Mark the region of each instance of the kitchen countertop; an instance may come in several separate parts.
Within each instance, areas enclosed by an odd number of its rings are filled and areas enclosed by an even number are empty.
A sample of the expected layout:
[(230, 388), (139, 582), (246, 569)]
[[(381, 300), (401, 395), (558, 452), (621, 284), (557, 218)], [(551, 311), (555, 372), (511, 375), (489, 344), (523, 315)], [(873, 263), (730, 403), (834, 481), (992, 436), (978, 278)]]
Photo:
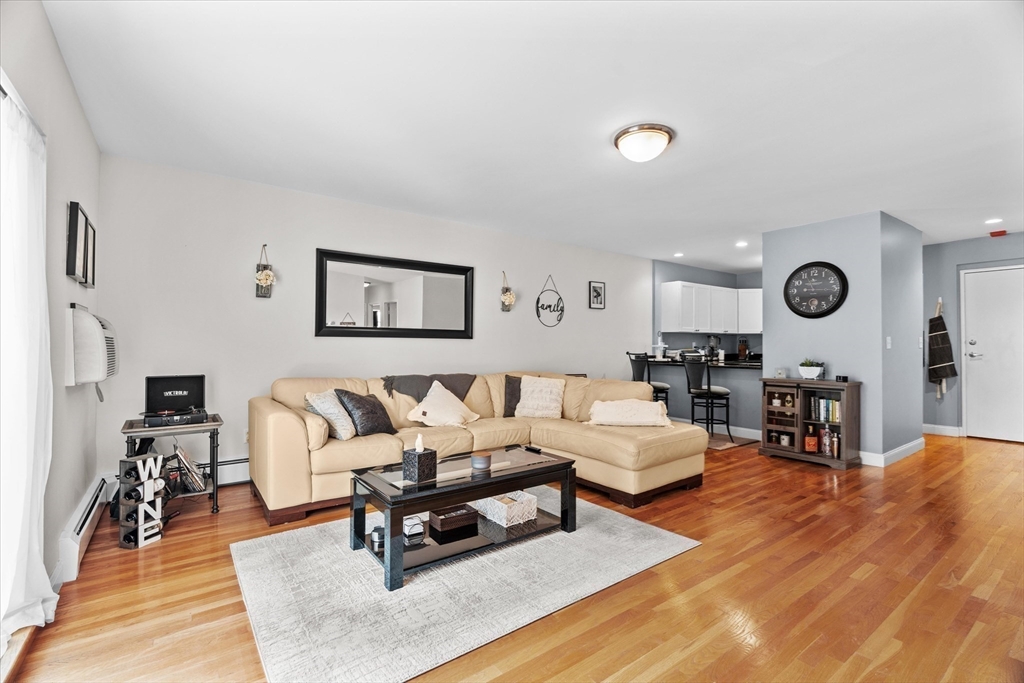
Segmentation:
[[(719, 368), (762, 369), (762, 361), (733, 361), (731, 360), (722, 362), (714, 361), (708, 363), (709, 367)], [(653, 365), (661, 365), (680, 366), (684, 365), (684, 361), (667, 359), (661, 360), (657, 360), (652, 358), (649, 362)]]

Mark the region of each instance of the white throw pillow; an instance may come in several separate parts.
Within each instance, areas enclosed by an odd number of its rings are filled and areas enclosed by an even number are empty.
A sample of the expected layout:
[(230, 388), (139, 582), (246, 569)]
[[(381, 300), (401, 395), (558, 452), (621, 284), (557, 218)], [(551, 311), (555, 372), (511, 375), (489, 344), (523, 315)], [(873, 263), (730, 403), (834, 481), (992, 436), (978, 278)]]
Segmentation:
[(612, 401), (594, 401), (590, 411), (591, 420), (587, 424), (614, 426), (673, 426), (667, 415), (667, 409), (664, 403), (659, 401), (648, 401), (637, 399), (627, 399)]
[(347, 440), (352, 438), (357, 434), (353, 421), (333, 390), (320, 393), (307, 392), (304, 396), (306, 410), (322, 417), (327, 421), (330, 436), (342, 440)]
[(520, 400), (515, 411), (515, 417), (554, 418), (560, 418), (562, 414), (562, 406), (565, 387), (565, 380), (524, 375), (521, 380)]
[(475, 414), (459, 399), (439, 382), (435, 380), (422, 401), (408, 413), (407, 419), (411, 421), (420, 422), (428, 426), (453, 426), (464, 427), (468, 423), (479, 419), (479, 415)]

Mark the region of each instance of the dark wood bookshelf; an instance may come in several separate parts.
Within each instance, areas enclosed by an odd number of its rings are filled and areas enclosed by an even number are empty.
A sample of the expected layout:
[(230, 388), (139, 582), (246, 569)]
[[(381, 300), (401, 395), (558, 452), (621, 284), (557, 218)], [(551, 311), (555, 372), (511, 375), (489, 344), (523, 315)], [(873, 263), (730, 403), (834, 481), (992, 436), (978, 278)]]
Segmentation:
[[(768, 456), (782, 457), (826, 465), (840, 470), (860, 466), (859, 443), (860, 431), (859, 416), (861, 382), (838, 382), (827, 380), (781, 379), (762, 378), (762, 438), (759, 453)], [(812, 400), (827, 399), (839, 402), (841, 412), (837, 421), (829, 421), (814, 417)], [(823, 454), (821, 434), (826, 427), (839, 440), (838, 448), (830, 455)], [(809, 426), (813, 427), (814, 435), (818, 437), (818, 448), (814, 453), (805, 450), (805, 439)], [(781, 405), (773, 404), (776, 399)]]

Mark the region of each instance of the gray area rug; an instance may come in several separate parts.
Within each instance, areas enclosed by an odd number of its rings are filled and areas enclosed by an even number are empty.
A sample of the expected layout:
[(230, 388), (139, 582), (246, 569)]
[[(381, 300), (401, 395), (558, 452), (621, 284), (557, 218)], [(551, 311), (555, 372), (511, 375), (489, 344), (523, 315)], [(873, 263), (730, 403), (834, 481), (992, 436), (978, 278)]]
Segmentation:
[[(427, 671), (700, 544), (695, 541), (579, 499), (576, 532), (567, 534), (558, 530), (407, 576), (403, 589), (388, 593), (383, 584), (383, 568), (364, 550), (350, 551), (348, 519), (231, 544), (233, 562), (268, 681), (403, 681)], [(554, 488), (532, 488), (542, 509), (559, 510), (559, 494)], [(384, 523), (382, 514), (367, 514), (367, 528)]]

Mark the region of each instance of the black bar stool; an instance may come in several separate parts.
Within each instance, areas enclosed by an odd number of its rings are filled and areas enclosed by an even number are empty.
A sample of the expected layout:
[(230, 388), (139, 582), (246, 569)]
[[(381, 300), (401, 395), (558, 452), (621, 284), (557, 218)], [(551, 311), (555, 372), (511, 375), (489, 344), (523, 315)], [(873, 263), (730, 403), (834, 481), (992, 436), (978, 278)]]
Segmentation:
[(661, 401), (667, 405), (670, 385), (663, 382), (650, 381), (650, 356), (645, 353), (633, 353), (627, 352), (630, 361), (633, 381), (646, 382), (650, 384), (654, 391), (652, 399), (655, 401)]
[[(691, 397), (691, 423), (699, 422), (704, 425), (709, 434), (713, 434), (713, 428), (716, 423), (725, 425), (730, 441), (734, 441), (729, 426), (730, 389), (710, 384), (710, 369), (706, 360), (686, 358), (684, 364), (687, 378), (688, 392)], [(714, 412), (716, 408), (725, 408), (725, 419), (714, 418)], [(704, 412), (702, 418), (698, 420), (695, 411), (698, 407), (703, 408)], [(704, 382), (707, 375), (707, 383)]]

